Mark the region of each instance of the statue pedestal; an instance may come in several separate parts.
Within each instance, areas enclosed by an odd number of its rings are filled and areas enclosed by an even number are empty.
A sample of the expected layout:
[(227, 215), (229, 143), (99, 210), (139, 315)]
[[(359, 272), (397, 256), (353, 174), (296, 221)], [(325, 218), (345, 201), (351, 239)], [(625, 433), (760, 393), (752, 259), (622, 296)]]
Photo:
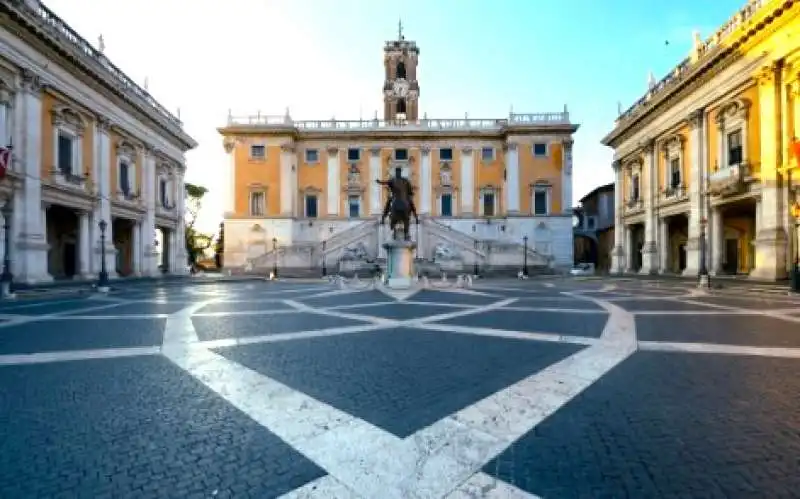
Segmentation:
[(407, 289), (412, 286), (413, 264), (413, 254), (416, 247), (416, 243), (412, 241), (398, 240), (393, 240), (383, 244), (383, 248), (387, 251), (387, 287), (391, 289)]

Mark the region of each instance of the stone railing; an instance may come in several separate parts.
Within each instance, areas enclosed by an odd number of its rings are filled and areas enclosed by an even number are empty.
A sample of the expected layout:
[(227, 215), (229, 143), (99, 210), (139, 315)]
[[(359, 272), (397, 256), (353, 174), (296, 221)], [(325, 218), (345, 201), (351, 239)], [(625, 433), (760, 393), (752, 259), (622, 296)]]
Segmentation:
[(640, 197), (635, 199), (630, 199), (625, 202), (625, 213), (628, 214), (634, 213), (643, 210), (643, 201)]
[(498, 130), (505, 128), (517, 126), (569, 124), (569, 112), (562, 112), (510, 114), (508, 118), (496, 119), (430, 119), (426, 117), (420, 120), (338, 120), (334, 118), (327, 120), (294, 120), (288, 115), (266, 115), (260, 114), (244, 116), (228, 115), (228, 126), (276, 127), (287, 127), (305, 131), (358, 131), (388, 129), (425, 130)]
[(746, 163), (739, 165), (733, 165), (721, 168), (709, 175), (708, 180), (708, 192), (713, 195), (728, 195), (741, 192), (744, 188), (746, 179), (749, 175), (749, 167)]
[(710, 37), (704, 41), (697, 40), (693, 49), (693, 57), (688, 57), (682, 61), (665, 76), (649, 88), (647, 93), (626, 110), (619, 115), (616, 121), (620, 123), (632, 118), (640, 112), (654, 96), (660, 93), (674, 82), (680, 81), (701, 61), (703, 57), (722, 45), (722, 41), (732, 34), (740, 27), (751, 21), (758, 11), (772, 0), (748, 0), (744, 7), (739, 10)]
[(688, 198), (688, 192), (685, 185), (681, 184), (676, 186), (670, 186), (662, 189), (661, 193), (661, 197), (662, 201), (668, 202), (682, 200)]
[(17, 8), (32, 15), (34, 20), (44, 31), (63, 43), (66, 49), (71, 51), (81, 60), (89, 62), (102, 73), (112, 78), (118, 89), (129, 93), (146, 103), (147, 106), (170, 123), (180, 128), (182, 124), (181, 120), (168, 111), (160, 104), (146, 91), (133, 81), (88, 42), (76, 32), (65, 22), (40, 2), (22, 1), (13, 2)]

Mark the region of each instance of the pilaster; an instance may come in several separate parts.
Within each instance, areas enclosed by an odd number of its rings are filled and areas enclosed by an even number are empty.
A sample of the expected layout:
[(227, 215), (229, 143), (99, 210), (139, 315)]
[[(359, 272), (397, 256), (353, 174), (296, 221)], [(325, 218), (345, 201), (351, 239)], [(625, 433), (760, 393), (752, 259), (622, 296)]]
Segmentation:
[(561, 181), (562, 195), (562, 213), (572, 213), (572, 201), (573, 179), (572, 175), (573, 163), (573, 155), (572, 153), (574, 140), (570, 137), (562, 141), (563, 152), (562, 159), (562, 177)]
[(642, 179), (639, 181), (642, 183), (645, 212), (645, 238), (642, 250), (642, 267), (639, 273), (646, 274), (652, 274), (656, 273), (658, 269), (657, 234), (657, 223), (654, 209), (655, 205), (658, 182), (656, 170), (656, 160), (655, 143), (653, 139), (648, 139), (643, 144), (644, 159)]
[(158, 189), (156, 184), (155, 161), (155, 150), (148, 146), (143, 149), (144, 161), (144, 166), (143, 181), (146, 186), (144, 190), (145, 196), (145, 216), (140, 228), (140, 243), (142, 247), (142, 269), (141, 271), (144, 276), (154, 276), (158, 275), (158, 253), (155, 244), (156, 238), (155, 215), (156, 200), (158, 196)]
[(682, 275), (692, 276), (698, 274), (700, 268), (701, 250), (700, 238), (701, 232), (701, 225), (705, 219), (704, 201), (705, 197), (705, 173), (707, 169), (705, 163), (704, 143), (705, 113), (703, 109), (696, 109), (686, 118), (690, 128), (689, 140), (689, 158), (690, 162), (689, 195), (690, 210), (688, 224), (688, 238), (686, 248), (686, 267)]
[(717, 275), (722, 274), (723, 270), (724, 233), (724, 217), (721, 208), (717, 207), (711, 210), (710, 236), (711, 256), (709, 268), (709, 272), (713, 275)]
[(625, 233), (626, 229), (623, 222), (623, 209), (624, 201), (623, 194), (624, 185), (621, 161), (615, 160), (612, 165), (615, 174), (614, 213), (615, 226), (614, 231), (615, 244), (611, 254), (612, 258), (610, 273), (622, 274), (625, 269)]
[(327, 150), (328, 157), (327, 162), (327, 190), (326, 194), (327, 202), (327, 216), (338, 216), (340, 212), (341, 199), (340, 186), (340, 175), (339, 152), (338, 148), (330, 147)]
[(430, 147), (424, 145), (421, 149), (421, 191), (420, 196), (421, 200), (420, 207), (420, 214), (431, 214), (432, 185), (432, 177), (431, 164)]
[(374, 147), (370, 149), (369, 162), (370, 215), (378, 215), (382, 213), (381, 198), (381, 192), (382, 186), (376, 183), (377, 180), (381, 179), (381, 147)]
[(293, 177), (296, 171), (295, 148), (291, 145), (288, 144), (281, 146), (280, 167), (280, 208), (282, 216), (292, 216), (293, 212), (293, 208), (296, 204), (294, 198), (293, 181)]
[(520, 192), (519, 169), (519, 158), (517, 145), (513, 143), (508, 143), (505, 147), (506, 186), (505, 191), (507, 212), (511, 214), (516, 214), (520, 212)]
[(228, 156), (228, 166), (226, 170), (225, 203), (224, 212), (226, 216), (235, 214), (236, 191), (235, 188), (235, 172), (236, 168), (235, 151), (236, 141), (231, 137), (226, 137), (223, 141), (223, 146), (225, 151)]
[(468, 216), (474, 213), (475, 184), (474, 177), (474, 150), (470, 147), (466, 147), (461, 149), (460, 166), (461, 170), (460, 174), (461, 180), (461, 212)]

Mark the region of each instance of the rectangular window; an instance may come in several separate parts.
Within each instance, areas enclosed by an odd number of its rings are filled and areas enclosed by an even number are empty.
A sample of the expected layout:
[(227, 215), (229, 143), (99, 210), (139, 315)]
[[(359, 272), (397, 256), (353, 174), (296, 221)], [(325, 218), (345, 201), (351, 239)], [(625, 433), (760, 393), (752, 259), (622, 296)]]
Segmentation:
[(266, 200), (264, 192), (250, 192), (250, 216), (265, 216), (265, 202)]
[(741, 130), (736, 130), (736, 131), (729, 133), (727, 137), (728, 145), (728, 165), (738, 165), (742, 163), (743, 159), (742, 139)]
[(266, 149), (265, 145), (251, 145), (250, 150), (250, 157), (253, 159), (264, 159), (266, 155)]
[(547, 156), (547, 144), (545, 143), (535, 143), (533, 146), (533, 152), (535, 157), (543, 157)]
[(305, 162), (308, 163), (315, 163), (319, 162), (319, 151), (316, 149), (306, 149), (305, 152)]
[(548, 214), (547, 197), (547, 191), (543, 189), (539, 189), (534, 192), (534, 215), (538, 215), (542, 216)]
[(74, 142), (73, 138), (63, 133), (59, 133), (58, 138), (58, 169), (62, 174), (69, 175), (73, 173), (74, 166)]
[(453, 152), (452, 148), (443, 148), (439, 149), (439, 159), (442, 161), (452, 161), (453, 157)]
[(481, 149), (481, 155), (482, 161), (487, 162), (489, 162), (494, 161), (495, 157), (495, 149), (491, 147), (485, 147)]
[(403, 148), (401, 149), (395, 149), (394, 154), (394, 159), (400, 161), (404, 161), (408, 160), (408, 150)]
[(681, 177), (680, 162), (679, 158), (672, 158), (670, 161), (670, 188), (674, 189), (679, 187), (681, 183)]
[(348, 205), (349, 217), (356, 218), (360, 217), (360, 197), (356, 195), (352, 195), (348, 197)]
[(159, 194), (162, 207), (168, 208), (167, 185), (167, 181), (163, 178), (159, 180)]
[(350, 161), (359, 161), (360, 159), (360, 149), (356, 148), (349, 148), (347, 151), (347, 160)]
[(587, 220), (587, 227), (589, 230), (593, 230), (594, 229), (596, 224), (595, 221), (595, 217), (589, 217)]
[(639, 176), (635, 174), (632, 178), (632, 200), (636, 201), (637, 200), (639, 199)]
[(316, 195), (306, 195), (305, 200), (305, 216), (308, 218), (318, 218), (318, 199)]
[(495, 197), (493, 192), (485, 192), (483, 195), (483, 216), (495, 216)]
[(120, 162), (119, 168), (120, 178), (120, 189), (122, 193), (126, 195), (130, 194), (129, 164), (126, 162)]
[(441, 205), (440, 210), (441, 216), (449, 217), (453, 215), (452, 208), (453, 201), (452, 194), (442, 194), (440, 199)]

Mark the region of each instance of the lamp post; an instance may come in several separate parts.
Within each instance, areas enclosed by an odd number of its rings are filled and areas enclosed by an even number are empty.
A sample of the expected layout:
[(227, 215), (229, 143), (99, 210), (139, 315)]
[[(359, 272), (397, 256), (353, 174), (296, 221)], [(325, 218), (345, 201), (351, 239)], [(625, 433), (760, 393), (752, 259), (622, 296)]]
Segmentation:
[(277, 238), (273, 237), (272, 241), (273, 243), (273, 251), (274, 255), (273, 268), (273, 278), (277, 279), (278, 275), (278, 263)]
[(327, 276), (326, 255), (326, 240), (322, 240), (322, 277), (326, 277)]
[(800, 293), (800, 199), (793, 204), (791, 208), (791, 213), (795, 221), (795, 232), (794, 259), (790, 284), (791, 286), (791, 292)]
[(700, 232), (699, 241), (700, 259), (698, 275), (698, 287), (710, 287), (710, 279), (708, 273), (706, 262), (706, 227), (707, 221), (705, 217), (700, 220)]
[(11, 235), (11, 227), (10, 222), (12, 215), (11, 199), (8, 198), (2, 208), (2, 214), (4, 218), (4, 254), (2, 275), (0, 277), (0, 282), (2, 285), (2, 298), (13, 298), (12, 288), (13, 278), (11, 270), (11, 257), (10, 253), (11, 247), (10, 239)]
[(103, 292), (108, 292), (108, 275), (106, 265), (106, 260), (105, 256), (106, 244), (105, 240), (106, 236), (107, 222), (104, 220), (99, 220), (98, 225), (100, 232), (100, 244), (101, 250), (100, 254), (101, 258), (100, 272), (98, 278), (98, 291)]
[(475, 276), (479, 275), (478, 254), (478, 242), (476, 239), (474, 242), (474, 248), (475, 252), (474, 257), (475, 258), (474, 263), (474, 267), (473, 272)]
[(527, 253), (528, 249), (528, 236), (526, 235), (524, 236), (523, 237), (523, 262), (522, 275), (526, 277), (528, 277)]

